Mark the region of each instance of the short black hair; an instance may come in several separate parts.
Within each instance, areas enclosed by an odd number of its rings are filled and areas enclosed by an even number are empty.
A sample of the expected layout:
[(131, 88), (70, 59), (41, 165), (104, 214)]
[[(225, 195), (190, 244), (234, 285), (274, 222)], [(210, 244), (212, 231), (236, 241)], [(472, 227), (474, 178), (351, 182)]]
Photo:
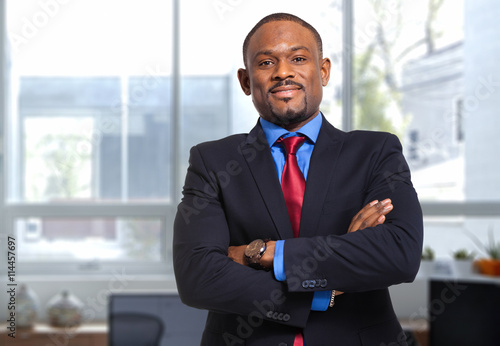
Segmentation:
[(261, 19), (250, 31), (247, 35), (244, 41), (243, 46), (243, 60), (246, 67), (246, 57), (250, 40), (257, 30), (263, 25), (270, 22), (279, 21), (289, 21), (297, 23), (311, 31), (317, 43), (317, 44), (321, 58), (323, 56), (323, 52), (322, 41), (321, 37), (315, 28), (308, 23), (302, 19), (294, 15), (287, 13), (275, 13), (267, 16)]

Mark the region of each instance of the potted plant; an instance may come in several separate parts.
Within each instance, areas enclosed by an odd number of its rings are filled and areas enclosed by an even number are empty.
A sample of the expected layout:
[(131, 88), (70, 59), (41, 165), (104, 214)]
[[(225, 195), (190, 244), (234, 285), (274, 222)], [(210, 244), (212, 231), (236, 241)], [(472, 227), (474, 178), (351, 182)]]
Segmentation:
[(474, 235), (470, 233), (471, 238), (476, 244), (488, 257), (486, 258), (481, 258), (474, 262), (474, 265), (480, 273), (487, 275), (500, 276), (500, 242), (496, 242), (494, 238), (493, 230), (490, 228), (489, 235), (489, 239), (488, 243), (484, 244)]
[(453, 252), (452, 254), (454, 261), (454, 272), (456, 276), (469, 276), (472, 272), (473, 262), (475, 255), (475, 253), (466, 249), (460, 249)]
[(433, 261), (435, 258), (435, 253), (433, 249), (429, 246), (425, 246), (422, 252), (421, 259), (421, 260), (426, 261)]
[(433, 274), (434, 261), (435, 257), (435, 251), (429, 246), (425, 246), (422, 252), (421, 256), (421, 260), (419, 272), (420, 273), (424, 276), (427, 277)]

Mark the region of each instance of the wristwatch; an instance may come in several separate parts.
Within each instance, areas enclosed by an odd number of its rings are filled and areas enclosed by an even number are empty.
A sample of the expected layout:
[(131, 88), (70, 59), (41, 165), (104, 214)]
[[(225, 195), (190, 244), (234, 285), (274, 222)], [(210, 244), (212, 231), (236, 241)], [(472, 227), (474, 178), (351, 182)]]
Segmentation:
[(257, 239), (248, 244), (244, 253), (247, 264), (251, 267), (261, 269), (260, 260), (264, 254), (267, 248), (267, 245), (265, 241), (261, 239)]

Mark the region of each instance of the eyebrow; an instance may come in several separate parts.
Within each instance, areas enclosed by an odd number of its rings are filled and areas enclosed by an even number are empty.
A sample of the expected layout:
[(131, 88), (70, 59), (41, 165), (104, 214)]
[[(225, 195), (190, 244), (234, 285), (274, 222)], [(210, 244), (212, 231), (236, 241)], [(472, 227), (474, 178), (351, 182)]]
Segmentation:
[[(305, 50), (309, 52), (310, 52), (310, 49), (308, 47), (304, 46), (294, 46), (290, 48), (290, 51), (293, 52), (301, 50)], [(271, 55), (273, 54), (273, 50), (264, 50), (257, 52), (254, 56), (256, 57), (260, 55)]]

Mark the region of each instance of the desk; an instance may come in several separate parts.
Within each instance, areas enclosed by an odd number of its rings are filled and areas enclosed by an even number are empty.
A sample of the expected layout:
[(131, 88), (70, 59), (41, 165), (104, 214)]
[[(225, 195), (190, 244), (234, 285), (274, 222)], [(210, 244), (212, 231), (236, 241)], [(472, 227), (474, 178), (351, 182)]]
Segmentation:
[(107, 325), (103, 323), (101, 324), (85, 324), (75, 328), (58, 328), (50, 326), (46, 324), (36, 324), (33, 328), (29, 329), (18, 328), (15, 333), (16, 338), (12, 338), (8, 336), (8, 332), (6, 324), (1, 324), (0, 339), (0, 345), (19, 346), (79, 346), (107, 346)]

